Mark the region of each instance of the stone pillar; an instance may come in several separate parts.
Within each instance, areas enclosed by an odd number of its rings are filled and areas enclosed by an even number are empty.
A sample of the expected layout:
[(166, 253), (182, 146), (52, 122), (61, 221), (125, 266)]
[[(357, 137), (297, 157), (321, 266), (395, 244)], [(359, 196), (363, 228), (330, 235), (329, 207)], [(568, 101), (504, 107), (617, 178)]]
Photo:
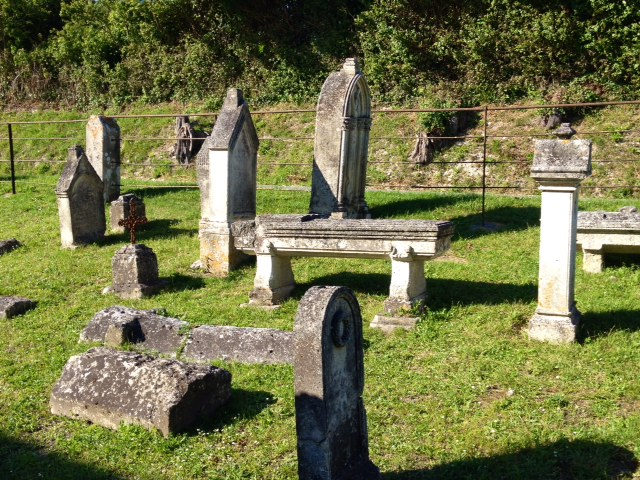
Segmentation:
[(121, 181), (120, 166), (120, 128), (115, 119), (102, 116), (94, 115), (89, 118), (86, 128), (86, 154), (90, 162), (98, 175), (103, 182), (104, 186), (104, 202), (107, 203), (117, 199), (120, 194), (120, 185)]
[(224, 276), (250, 258), (235, 248), (231, 227), (232, 223), (237, 220), (254, 219), (256, 214), (257, 161), (258, 137), (247, 105), (240, 90), (230, 89), (212, 133), (203, 146), (204, 153), (197, 157), (198, 180), (201, 194), (200, 249), (200, 265), (207, 271), (215, 275)]
[(294, 334), (296, 338), (294, 368), (298, 469), (300, 479), (329, 480), (377, 480), (381, 478), (379, 470), (369, 459), (366, 412), (363, 399), (364, 381), (364, 365), (362, 319), (358, 303), (352, 291), (344, 287), (311, 287), (301, 300), (295, 319)]
[(568, 124), (563, 124), (556, 132), (557, 140), (535, 140), (534, 157), (531, 175), (540, 185), (541, 195), (541, 216), (539, 270), (538, 301), (536, 312), (529, 322), (529, 335), (532, 339), (557, 343), (567, 343), (575, 341), (580, 315), (574, 300), (577, 212), (579, 186), (582, 180), (591, 174), (591, 142), (587, 140), (569, 140), (575, 132)]
[(289, 297), (295, 286), (295, 282), (291, 266), (291, 257), (283, 257), (267, 253), (260, 253), (256, 252), (256, 274), (254, 280), (254, 288), (250, 295), (250, 305), (270, 307), (275, 306), (281, 303)]

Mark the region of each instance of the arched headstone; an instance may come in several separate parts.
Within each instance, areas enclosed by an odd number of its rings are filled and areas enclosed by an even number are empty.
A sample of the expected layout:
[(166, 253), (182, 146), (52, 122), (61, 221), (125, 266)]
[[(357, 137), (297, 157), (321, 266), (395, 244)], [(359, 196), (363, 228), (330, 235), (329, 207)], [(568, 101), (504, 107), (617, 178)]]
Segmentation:
[(296, 419), (298, 450), (299, 479), (328, 480), (347, 479), (354, 480), (370, 480), (380, 478), (379, 469), (369, 460), (366, 413), (363, 401), (364, 377), (362, 321), (359, 305), (352, 291), (345, 287), (311, 287), (302, 299), (296, 316), (294, 331), (296, 339), (294, 366)]

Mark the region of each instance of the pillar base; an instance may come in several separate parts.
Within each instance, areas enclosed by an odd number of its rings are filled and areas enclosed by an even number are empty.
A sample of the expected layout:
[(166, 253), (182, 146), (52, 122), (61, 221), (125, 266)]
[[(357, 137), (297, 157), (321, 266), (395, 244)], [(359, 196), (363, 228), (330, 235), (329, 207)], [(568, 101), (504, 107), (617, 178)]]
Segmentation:
[(601, 273), (603, 269), (603, 254), (602, 250), (588, 250), (583, 248), (583, 271), (590, 273)]
[(567, 315), (556, 315), (548, 313), (536, 312), (529, 322), (529, 338), (535, 340), (558, 344), (575, 342), (580, 321), (580, 312), (575, 308)]
[(370, 324), (370, 328), (381, 330), (383, 333), (388, 334), (400, 329), (409, 330), (414, 330), (416, 325), (419, 320), (419, 317), (408, 317), (390, 316), (378, 314), (374, 318)]
[(275, 255), (265, 254), (256, 254), (256, 275), (254, 279), (254, 288), (250, 295), (250, 300), (249, 305), (254, 306), (269, 306), (278, 305), (288, 298), (295, 287), (295, 282), (291, 266), (291, 259), (288, 257), (279, 257)]
[(226, 224), (221, 226), (217, 223), (201, 222), (199, 234), (200, 242), (200, 260), (202, 268), (207, 272), (218, 277), (227, 277), (231, 271), (236, 269), (248, 262), (251, 257), (236, 249), (234, 245), (234, 239), (231, 233), (231, 228)]

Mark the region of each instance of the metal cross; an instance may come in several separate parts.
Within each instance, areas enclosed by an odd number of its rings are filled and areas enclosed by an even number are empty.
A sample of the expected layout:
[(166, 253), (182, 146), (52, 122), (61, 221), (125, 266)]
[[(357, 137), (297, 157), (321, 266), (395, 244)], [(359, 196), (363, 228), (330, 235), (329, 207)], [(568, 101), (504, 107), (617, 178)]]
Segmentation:
[(122, 219), (118, 221), (118, 225), (122, 226), (130, 231), (130, 238), (131, 244), (136, 244), (136, 232), (138, 227), (147, 223), (148, 221), (144, 215), (140, 217), (136, 215), (136, 202), (130, 202), (130, 214), (126, 219)]

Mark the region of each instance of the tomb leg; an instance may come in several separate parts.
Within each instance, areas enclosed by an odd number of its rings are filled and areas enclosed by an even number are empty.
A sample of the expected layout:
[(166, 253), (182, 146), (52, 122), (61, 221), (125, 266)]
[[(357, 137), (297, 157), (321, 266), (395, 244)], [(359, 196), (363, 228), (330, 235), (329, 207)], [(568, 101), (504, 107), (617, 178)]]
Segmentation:
[(583, 248), (583, 271), (590, 273), (601, 273), (603, 269), (603, 250), (588, 250)]
[(250, 295), (250, 300), (249, 305), (260, 306), (272, 306), (281, 303), (289, 297), (295, 286), (290, 257), (284, 257), (267, 254), (256, 254), (257, 264), (256, 275), (254, 281), (254, 288)]
[(234, 240), (230, 227), (227, 223), (201, 221), (199, 233), (200, 243), (200, 261), (206, 272), (218, 277), (225, 277), (229, 275), (230, 271), (237, 269), (248, 261), (250, 257), (234, 247)]

